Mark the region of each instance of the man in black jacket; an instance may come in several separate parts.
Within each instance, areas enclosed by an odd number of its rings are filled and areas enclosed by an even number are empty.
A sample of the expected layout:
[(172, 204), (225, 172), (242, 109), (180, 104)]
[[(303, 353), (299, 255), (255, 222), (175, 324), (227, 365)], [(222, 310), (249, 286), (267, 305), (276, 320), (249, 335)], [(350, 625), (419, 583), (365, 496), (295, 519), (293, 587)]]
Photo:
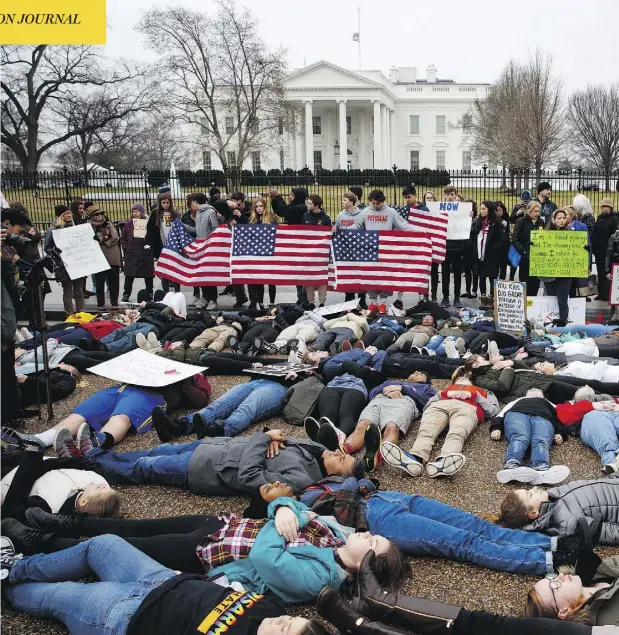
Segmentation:
[(537, 187), (537, 196), (535, 200), (539, 202), (541, 207), (540, 214), (545, 226), (552, 215), (557, 208), (556, 204), (550, 200), (551, 192), (551, 185), (547, 182), (540, 182)]
[(601, 202), (600, 213), (594, 225), (591, 243), (591, 249), (594, 255), (597, 272), (598, 294), (595, 299), (607, 302), (609, 298), (609, 283), (605, 273), (609, 273), (606, 269), (606, 254), (610, 238), (619, 227), (619, 216), (613, 210), (613, 201), (609, 198), (604, 198)]

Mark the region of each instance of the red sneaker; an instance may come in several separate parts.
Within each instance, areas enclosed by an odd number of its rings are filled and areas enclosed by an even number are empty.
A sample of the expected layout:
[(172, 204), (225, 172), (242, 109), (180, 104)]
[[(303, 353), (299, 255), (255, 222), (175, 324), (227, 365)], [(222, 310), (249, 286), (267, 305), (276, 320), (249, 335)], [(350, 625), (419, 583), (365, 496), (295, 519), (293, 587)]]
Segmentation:
[(371, 303), (368, 307), (368, 311), (372, 312), (373, 311), (378, 311), (379, 309), (379, 305), (375, 303)]
[(382, 314), (386, 314), (387, 310), (387, 308), (385, 304), (380, 304), (378, 307), (378, 312)]
[(346, 340), (342, 342), (342, 345), (341, 350), (344, 351), (348, 351), (352, 350), (352, 345), (350, 341), (348, 340)]
[(361, 340), (357, 340), (359, 341), (355, 342), (354, 347), (355, 349), (359, 349), (363, 350), (365, 349), (365, 345), (364, 344)]

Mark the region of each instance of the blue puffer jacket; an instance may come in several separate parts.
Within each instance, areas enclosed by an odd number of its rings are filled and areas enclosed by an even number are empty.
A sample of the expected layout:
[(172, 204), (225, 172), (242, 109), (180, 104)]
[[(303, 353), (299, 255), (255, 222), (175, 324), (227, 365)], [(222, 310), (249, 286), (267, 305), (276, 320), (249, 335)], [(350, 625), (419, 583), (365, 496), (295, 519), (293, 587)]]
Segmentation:
[(398, 380), (389, 380), (371, 390), (369, 397), (371, 400), (383, 391), (386, 386), (398, 385), (402, 387), (402, 394), (412, 398), (420, 409), (423, 409), (431, 397), (435, 397), (436, 393), (434, 389), (430, 384), (424, 383), (414, 383)]
[(386, 329), (390, 330), (397, 336), (403, 334), (406, 330), (405, 326), (387, 318), (379, 318), (377, 321), (369, 325), (369, 330)]
[[(274, 518), (278, 507), (287, 506), (295, 512), (301, 529), (310, 522), (308, 506), (289, 497), (279, 497), (268, 506), (268, 522), (259, 532), (248, 557), (213, 569), (210, 573), (210, 578), (225, 574), (229, 581), (241, 583), (247, 591), (263, 594), (270, 591), (287, 603), (302, 603), (314, 601), (322, 589), (327, 586), (337, 590), (349, 574), (336, 563), (333, 548), (321, 548), (310, 545), (295, 547), (287, 547), (286, 540), (278, 534), (275, 528)], [(336, 523), (327, 522), (321, 518), (321, 522), (325, 523), (340, 540), (346, 541), (347, 535), (341, 531)]]

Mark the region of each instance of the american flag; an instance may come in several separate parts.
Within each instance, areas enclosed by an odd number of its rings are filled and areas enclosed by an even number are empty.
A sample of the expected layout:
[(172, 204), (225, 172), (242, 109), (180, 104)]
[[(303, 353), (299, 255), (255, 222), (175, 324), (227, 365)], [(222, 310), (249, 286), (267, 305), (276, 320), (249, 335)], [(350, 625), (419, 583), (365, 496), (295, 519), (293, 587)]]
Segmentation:
[(246, 224), (235, 225), (231, 260), (232, 284), (315, 285), (327, 284), (331, 231), (330, 227), (303, 225)]
[(195, 240), (186, 233), (183, 223), (177, 218), (172, 224), (165, 244), (155, 268), (155, 275), (180, 284), (192, 287), (199, 286), (227, 286), (230, 282), (230, 253), (232, 241), (232, 232), (226, 227), (222, 226), (216, 229), (208, 238)]
[(417, 231), (431, 239), (432, 245), (432, 262), (437, 263), (441, 263), (445, 260), (446, 250), (446, 240), (449, 216), (447, 212), (432, 212), (411, 208), (408, 217), (408, 222), (414, 225)]
[(365, 290), (379, 290), (427, 293), (432, 259), (432, 244), (430, 238), (417, 232), (395, 231), (367, 231), (338, 231), (333, 238), (333, 261), (331, 286), (334, 290), (343, 292)]

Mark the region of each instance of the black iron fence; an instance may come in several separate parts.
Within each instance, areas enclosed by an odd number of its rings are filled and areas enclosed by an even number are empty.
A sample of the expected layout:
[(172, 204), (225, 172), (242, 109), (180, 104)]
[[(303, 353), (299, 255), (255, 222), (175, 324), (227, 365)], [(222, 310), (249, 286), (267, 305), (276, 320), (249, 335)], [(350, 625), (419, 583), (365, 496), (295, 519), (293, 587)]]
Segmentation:
[(301, 186), (322, 197), (326, 211), (335, 218), (341, 207), (341, 197), (352, 185), (364, 189), (364, 200), (372, 189), (383, 189), (389, 204), (404, 204), (401, 192), (403, 185), (415, 184), (420, 200), (426, 191), (433, 191), (436, 200), (442, 200), (444, 186), (454, 185), (465, 199), (502, 201), (509, 210), (519, 202), (521, 191), (529, 189), (535, 197), (537, 182), (546, 181), (552, 185), (552, 199), (560, 206), (571, 204), (575, 195), (585, 194), (597, 215), (602, 198), (612, 198), (616, 208), (619, 204), (619, 171), (606, 175), (601, 172), (588, 172), (581, 169), (535, 173), (531, 171), (492, 170), (486, 167), (478, 170), (456, 171), (424, 169), (406, 170), (394, 166), (389, 170), (298, 170), (240, 171), (200, 170), (196, 171), (178, 170), (174, 175), (167, 171), (143, 169), (137, 172), (105, 171), (85, 173), (66, 169), (52, 172), (3, 171), (0, 184), (3, 194), (8, 201), (19, 201), (27, 208), (32, 219), (39, 225), (48, 226), (55, 220), (54, 207), (59, 204), (69, 204), (76, 199), (91, 200), (104, 209), (112, 221), (129, 218), (131, 205), (140, 201), (148, 210), (154, 205), (159, 187), (165, 184), (170, 187), (175, 206), (181, 211), (185, 211), (185, 197), (192, 192), (208, 191), (212, 187), (218, 187), (223, 194), (240, 190), (250, 199), (266, 196), (273, 188), (286, 195), (292, 187)]

